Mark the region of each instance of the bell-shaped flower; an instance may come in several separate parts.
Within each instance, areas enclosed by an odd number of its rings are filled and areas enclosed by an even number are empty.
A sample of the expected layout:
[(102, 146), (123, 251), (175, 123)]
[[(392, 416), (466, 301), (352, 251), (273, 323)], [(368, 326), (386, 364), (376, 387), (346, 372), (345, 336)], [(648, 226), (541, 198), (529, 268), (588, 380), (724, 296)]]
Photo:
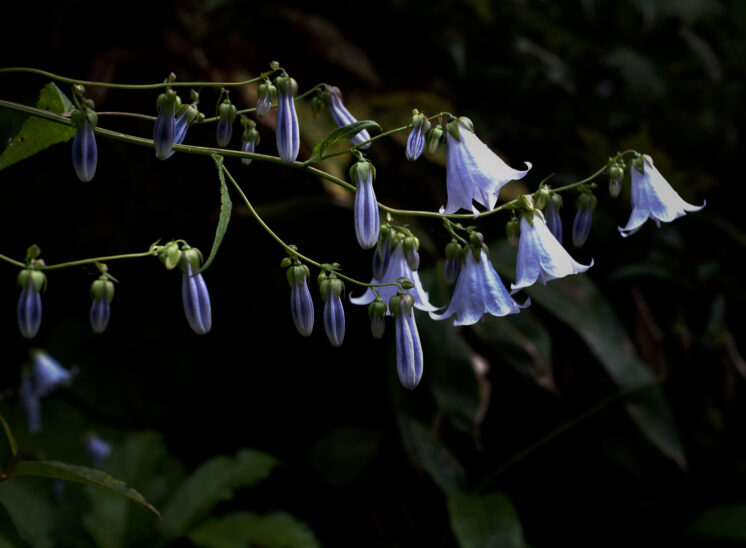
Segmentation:
[(593, 259), (589, 265), (583, 265), (575, 261), (563, 247), (549, 230), (543, 217), (539, 211), (534, 210), (532, 223), (523, 215), (520, 226), (521, 231), (517, 254), (516, 283), (510, 286), (513, 291), (530, 286), (537, 281), (543, 284), (550, 280), (573, 274), (584, 272), (593, 265)]
[(293, 163), (296, 159), (298, 155), (300, 142), (299, 137), (299, 125), (295, 107), (294, 97), (298, 89), (297, 83), (294, 79), (287, 76), (281, 76), (275, 79), (275, 85), (277, 89), (278, 99), (278, 108), (276, 124), (276, 142), (279, 155), (283, 163)]
[(181, 262), (183, 271), (182, 284), (182, 298), (186, 318), (193, 331), (198, 334), (205, 334), (210, 331), (212, 322), (210, 297), (205, 282), (201, 273), (195, 273), (200, 266), (201, 256), (198, 250), (188, 247), (182, 247), (183, 254)]
[(65, 369), (55, 360), (45, 352), (40, 350), (34, 350), (32, 362), (33, 392), (38, 397), (42, 397), (53, 391), (61, 386), (67, 386), (72, 383), (73, 373)]
[(314, 320), (314, 307), (310, 292), (307, 284), (307, 280), (309, 273), (307, 267), (298, 262), (288, 268), (287, 273), (288, 281), (291, 287), (291, 314), (296, 328), (302, 336), (309, 336), (313, 330)]
[(430, 313), (431, 318), (435, 320), (443, 320), (455, 314), (454, 325), (470, 325), (476, 323), (486, 314), (501, 316), (517, 313), (524, 307), (530, 305), (530, 299), (523, 305), (519, 305), (511, 296), (493, 267), (484, 250), (480, 250), (478, 260), (474, 255), (471, 248), (467, 248), (464, 259), (464, 263), (461, 269), (450, 304), (443, 314)]
[(525, 162), (528, 168), (522, 171), (511, 168), (479, 139), (464, 120), (460, 119), (449, 122), (446, 134), (447, 149), (446, 162), (446, 180), (448, 200), (445, 208), (441, 208), (441, 212), (450, 214), (462, 209), (473, 211), (476, 216), (479, 212), (473, 202), (473, 200), (490, 210), (494, 209), (500, 189), (510, 181), (523, 178), (531, 168), (531, 163)]
[(401, 383), (405, 388), (412, 390), (419, 384), (423, 371), (423, 355), (421, 343), (414, 316), (414, 298), (409, 294), (402, 292), (393, 297), (388, 305), (395, 318), (396, 358), (398, 376)]
[(83, 182), (87, 182), (91, 181), (95, 173), (97, 165), (97, 147), (95, 138), (94, 129), (88, 118), (84, 116), (82, 119), (74, 137), (72, 149), (72, 158), (75, 171), (79, 179)]
[[(371, 280), (370, 284), (393, 283), (400, 279), (405, 278), (413, 283), (414, 287), (406, 291), (413, 296), (415, 302), (414, 306), (419, 309), (428, 312), (437, 310), (437, 308), (430, 304), (428, 293), (423, 289), (418, 272), (412, 270), (406, 259), (402, 243), (398, 242), (395, 246), (388, 260), (387, 267), (380, 279), (375, 277)], [(351, 297), (350, 301), (354, 304), (361, 305), (367, 305), (374, 301), (377, 295), (369, 287), (360, 297)], [(376, 289), (385, 302), (389, 302), (392, 297), (398, 293), (398, 287), (392, 285), (377, 287)]]
[(431, 125), (426, 116), (415, 109), (410, 122), (411, 131), (408, 137), (405, 152), (406, 159), (412, 162), (418, 159), (424, 150), (426, 139), (426, 135), (429, 130)]
[(345, 333), (345, 315), (341, 296), (344, 289), (344, 283), (333, 274), (327, 276), (326, 272), (322, 272), (319, 278), (320, 291), (325, 304), (324, 307), (323, 317), (325, 330), (330, 343), (335, 347), (341, 346)]
[(687, 203), (678, 195), (653, 164), (652, 158), (646, 154), (633, 161), (630, 169), (632, 210), (631, 215), (625, 227), (617, 227), (623, 238), (635, 233), (649, 218), (654, 220), (657, 226), (660, 226), (660, 222), (669, 222), (688, 213), (700, 210), (706, 205), (705, 201), (700, 207)]
[(360, 246), (364, 249), (369, 249), (377, 245), (380, 223), (378, 205), (373, 187), (373, 181), (375, 177), (375, 168), (370, 162), (361, 159), (350, 168), (350, 177), (355, 182), (357, 189), (354, 202), (354, 221), (356, 237)]
[(37, 433), (41, 431), (41, 406), (39, 397), (34, 391), (33, 386), (32, 375), (25, 367), (21, 374), (21, 382), (19, 390), (20, 401), (26, 416), (29, 432), (33, 434)]
[[(354, 123), (358, 121), (347, 109), (343, 104), (340, 90), (336, 87), (330, 87), (328, 93), (329, 109), (334, 122), (337, 127), (343, 127)], [(369, 141), (371, 137), (367, 130), (362, 130), (350, 139), (351, 143), (362, 150), (366, 150), (370, 148), (371, 144)]]
[(93, 433), (89, 433), (86, 437), (85, 444), (85, 449), (91, 464), (94, 468), (100, 468), (112, 451), (112, 445)]

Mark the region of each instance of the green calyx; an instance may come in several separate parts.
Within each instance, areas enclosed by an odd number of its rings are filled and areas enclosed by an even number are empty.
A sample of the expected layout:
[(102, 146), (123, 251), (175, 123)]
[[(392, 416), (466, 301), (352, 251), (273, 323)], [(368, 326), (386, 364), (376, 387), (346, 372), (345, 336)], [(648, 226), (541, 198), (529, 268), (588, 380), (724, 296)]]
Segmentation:
[(17, 282), (22, 289), (26, 289), (31, 283), (37, 292), (41, 292), (46, 289), (47, 281), (46, 275), (42, 272), (32, 267), (20, 271), (17, 278)]
[(284, 95), (295, 96), (298, 91), (298, 85), (296, 81), (292, 78), (286, 75), (282, 75), (284, 76), (279, 76), (275, 79), (274, 84), (278, 92)]
[(589, 208), (592, 212), (595, 208), (597, 200), (590, 190), (584, 189), (579, 196), (577, 200), (577, 208), (580, 210), (589, 210)]
[(456, 256), (460, 255), (462, 248), (456, 239), (452, 239), (446, 246), (445, 251), (446, 259), (449, 260)]
[(351, 180), (356, 182), (367, 180), (369, 176), (373, 182), (375, 181), (376, 171), (372, 163), (364, 159), (360, 159), (359, 161), (353, 164), (350, 168), (349, 173)]
[(218, 112), (218, 116), (220, 120), (224, 120), (229, 119), (232, 124), (234, 122), (237, 115), (237, 110), (236, 108), (227, 97), (219, 106)]
[(182, 254), (181, 262), (180, 264), (183, 272), (185, 270), (186, 264), (189, 264), (195, 271), (200, 269), (203, 259), (201, 252), (197, 248), (193, 248), (184, 243), (181, 250)]
[(438, 124), (431, 129), (427, 132), (426, 139), (427, 149), (429, 154), (435, 154), (443, 141), (444, 137), (444, 132), (441, 124)]
[(379, 295), (373, 302), (371, 302), (368, 308), (368, 313), (369, 319), (378, 318), (384, 319), (387, 308), (386, 304)]
[(293, 284), (304, 285), (306, 281), (310, 274), (310, 272), (307, 266), (302, 264), (296, 260), (294, 264), (287, 269), (286, 274), (289, 285), (292, 287)]
[(539, 189), (534, 195), (534, 202), (537, 209), (543, 210), (549, 201), (551, 197), (551, 193), (550, 189), (548, 185), (544, 184)]
[(111, 302), (113, 298), (115, 290), (114, 284), (105, 273), (100, 278), (94, 281), (91, 286), (91, 295), (95, 301), (104, 298), (106, 298), (108, 302)]
[(411, 313), (414, 303), (414, 298), (409, 294), (401, 290), (389, 300), (389, 309), (394, 317), (404, 314)]
[(183, 253), (176, 242), (171, 241), (164, 246), (162, 246), (158, 252), (158, 257), (168, 270), (171, 270), (178, 266), (181, 262)]
[(519, 219), (514, 215), (506, 224), (506, 232), (509, 244), (513, 247), (517, 247), (520, 237), (520, 223)]
[(344, 284), (341, 280), (337, 278), (333, 271), (330, 272), (322, 271), (319, 275), (317, 279), (322, 300), (326, 300), (331, 291), (332, 296), (339, 297), (342, 295), (344, 288)]

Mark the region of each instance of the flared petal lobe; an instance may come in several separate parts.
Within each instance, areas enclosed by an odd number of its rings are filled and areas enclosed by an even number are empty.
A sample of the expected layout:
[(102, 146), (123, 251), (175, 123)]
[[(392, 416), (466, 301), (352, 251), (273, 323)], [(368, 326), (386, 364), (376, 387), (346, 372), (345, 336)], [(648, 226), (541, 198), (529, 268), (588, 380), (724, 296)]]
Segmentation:
[(324, 325), (327, 336), (331, 344), (335, 347), (341, 346), (345, 333), (345, 317), (343, 305), (340, 296), (334, 294), (334, 291), (329, 290), (326, 297), (324, 311)]
[(423, 371), (423, 355), (421, 343), (414, 316), (414, 310), (411, 304), (405, 304), (405, 299), (402, 299), (400, 308), (395, 320), (397, 374), (402, 385), (412, 391), (420, 382)]
[(630, 167), (632, 212), (625, 227), (617, 227), (623, 238), (635, 233), (648, 219), (653, 219), (658, 227), (661, 222), (669, 222), (688, 213), (700, 210), (706, 205), (706, 201), (699, 207), (684, 201), (660, 173), (649, 156), (645, 155), (642, 158), (643, 173), (634, 164)]
[(312, 333), (314, 322), (314, 308), (312, 298), (307, 284), (305, 281), (301, 284), (296, 281), (294, 281), (291, 287), (291, 314), (296, 328), (302, 336), (308, 336)]
[(443, 314), (430, 313), (431, 318), (435, 320), (443, 320), (455, 314), (454, 325), (471, 325), (477, 322), (486, 314), (497, 316), (503, 316), (516, 313), (529, 304), (520, 305), (513, 299), (495, 270), (485, 252), (482, 251), (478, 262), (472, 252), (467, 253), (456, 284), (451, 302)]
[(84, 117), (81, 128), (77, 130), (73, 141), (72, 154), (74, 168), (79, 179), (83, 182), (90, 182), (94, 176), (97, 165), (97, 148), (94, 131), (89, 120)]
[(448, 199), (443, 212), (454, 213), (461, 209), (478, 213), (473, 200), (490, 210), (494, 209), (500, 189), (510, 181), (523, 178), (531, 168), (531, 164), (526, 161), (527, 169), (522, 171), (511, 168), (482, 142), (474, 133), (461, 124), (459, 128), (459, 140), (455, 139), (450, 132), (446, 132), (447, 151), (446, 162), (446, 179)]
[(540, 214), (534, 214), (532, 225), (524, 216), (521, 220), (521, 232), (517, 254), (516, 283), (510, 286), (513, 291), (529, 286), (538, 281), (543, 284), (553, 279), (584, 272), (593, 265), (593, 259), (589, 265), (583, 265), (575, 261), (557, 240), (549, 230), (544, 220)]
[(212, 322), (211, 315), (211, 304), (208, 290), (201, 273), (195, 274), (192, 265), (187, 262), (185, 266), (182, 281), (182, 297), (186, 319), (194, 332), (198, 334), (205, 334), (210, 331)]

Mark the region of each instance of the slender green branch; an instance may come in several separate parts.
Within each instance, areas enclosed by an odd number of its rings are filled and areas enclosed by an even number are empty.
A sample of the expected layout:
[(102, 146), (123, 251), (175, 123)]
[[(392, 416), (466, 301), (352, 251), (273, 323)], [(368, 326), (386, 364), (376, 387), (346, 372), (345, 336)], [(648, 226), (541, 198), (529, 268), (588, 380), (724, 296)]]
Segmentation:
[[(297, 101), (304, 98), (310, 94), (324, 84), (318, 84), (311, 88), (302, 94), (294, 97), (294, 101), (298, 102)], [(237, 111), (237, 115), (250, 113), (256, 111), (255, 107), (244, 109)], [(219, 116), (214, 116), (216, 117), (206, 118), (199, 123), (204, 123), (215, 122), (219, 120)], [(270, 109), (276, 109), (278, 104), (275, 104), (270, 107)]]
[[(38, 270), (53, 270), (88, 264), (101, 263), (116, 260), (138, 258), (153, 256), (158, 254), (152, 249), (146, 252), (123, 254), (106, 256), (72, 261), (48, 265), (40, 265), (37, 261), (35, 268)], [(0, 254), (0, 260), (24, 269), (27, 265), (24, 263), (13, 259), (4, 255)]]
[(143, 90), (156, 89), (170, 87), (237, 87), (254, 83), (269, 77), (270, 75), (283, 69), (279, 68), (270, 70), (263, 73), (259, 76), (251, 79), (237, 82), (167, 82), (151, 84), (121, 84), (73, 79), (42, 70), (28, 67), (9, 67), (5, 68), (0, 68), (0, 73), (15, 73), (20, 72), (41, 75), (52, 79), (56, 81), (73, 85), (79, 84), (84, 86), (117, 89)]
[(155, 122), (156, 117), (142, 114), (134, 113), (123, 112), (105, 111), (97, 111), (96, 114), (99, 117), (103, 116), (116, 117), (124, 117), (141, 119)]
[(6, 256), (2, 254), (0, 254), (0, 260), (21, 268), (23, 268), (27, 265), (25, 263), (21, 262)]

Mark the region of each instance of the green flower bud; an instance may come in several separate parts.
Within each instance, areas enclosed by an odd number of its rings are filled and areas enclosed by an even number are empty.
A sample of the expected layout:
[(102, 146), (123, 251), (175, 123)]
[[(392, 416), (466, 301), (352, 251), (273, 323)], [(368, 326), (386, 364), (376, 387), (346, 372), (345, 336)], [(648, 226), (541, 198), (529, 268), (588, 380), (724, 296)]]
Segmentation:
[(550, 198), (551, 194), (549, 187), (546, 185), (542, 185), (539, 190), (535, 193), (534, 198), (535, 207), (538, 209), (543, 210)]
[(431, 129), (427, 134), (426, 140), (427, 142), (427, 149), (429, 154), (435, 154), (441, 144), (444, 140), (444, 133), (442, 125), (438, 124)]
[(182, 258), (180, 264), (183, 272), (187, 263), (195, 270), (195, 271), (200, 269), (203, 259), (201, 252), (197, 248), (193, 248), (185, 244), (182, 247)]
[(517, 217), (513, 217), (507, 222), (506, 227), (506, 232), (509, 244), (513, 247), (517, 247), (519, 242), (520, 234), (520, 222)]
[(105, 275), (103, 275), (91, 284), (91, 295), (95, 301), (104, 298), (110, 303), (113, 298), (115, 290), (114, 283)]
[(176, 242), (168, 242), (160, 251), (158, 257), (168, 270), (171, 270), (180, 264), (182, 257), (182, 252)]
[(622, 189), (622, 182), (624, 174), (624, 164), (620, 162), (616, 162), (610, 166), (608, 170), (609, 188), (609, 193), (613, 199), (614, 198), (618, 197)]

